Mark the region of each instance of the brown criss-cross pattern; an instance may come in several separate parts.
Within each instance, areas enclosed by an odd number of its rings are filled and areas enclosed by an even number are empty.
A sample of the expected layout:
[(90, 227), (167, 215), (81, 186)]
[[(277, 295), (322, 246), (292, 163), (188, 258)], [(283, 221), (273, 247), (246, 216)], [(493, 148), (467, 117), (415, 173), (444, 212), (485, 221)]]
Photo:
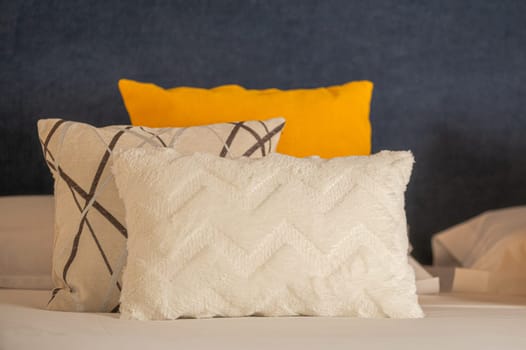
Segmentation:
[[(78, 249), (78, 244), (85, 225), (87, 221), (87, 207), (94, 195), (98, 185), (103, 172), (107, 164), (112, 151), (115, 147), (118, 141), (125, 131), (121, 130), (114, 135), (97, 168), (96, 173), (92, 181), (88, 195), (85, 199), (85, 204), (82, 209), (81, 214), (83, 212), (77, 233), (75, 236), (71, 252), (69, 257), (64, 267), (63, 274), (63, 279), (67, 284), (67, 273), (77, 253)], [(107, 261), (105, 255), (102, 250), (102, 253), (105, 261)], [(108, 265), (110, 271), (113, 270)], [(97, 240), (97, 245), (100, 246), (98, 242)]]
[[(269, 132), (269, 130), (266, 124), (262, 121), (258, 121), (260, 124), (265, 130), (266, 134), (270, 133)], [(271, 137), (268, 141), (268, 153), (270, 153), (272, 149), (272, 139)], [(284, 127), (284, 123), (283, 123), (280, 130)]]
[(162, 140), (160, 136), (154, 133), (144, 129), (143, 127), (140, 127), (141, 130), (147, 133), (152, 136), (157, 140), (159, 141), (162, 147), (167, 147), (166, 143)]
[[(53, 126), (47, 136), (45, 141), (40, 140), (42, 145), (44, 155), (45, 159), (49, 155), (52, 161), (54, 161), (55, 160), (52, 154), (49, 152), (48, 147), (51, 138), (58, 129), (60, 125), (64, 123), (66, 121), (62, 120), (58, 120)], [(47, 163), (51, 165), (51, 163), (46, 159)]]
[(220, 157), (224, 157), (227, 155), (229, 148), (242, 125), (243, 125), (243, 122), (240, 122), (236, 123), (232, 123), (234, 126), (225, 142), (225, 144), (222, 149), (220, 153)]
[[(83, 223), (86, 224), (109, 273), (113, 275), (113, 270), (103, 249), (98, 238), (97, 237), (91, 224), (87, 218), (87, 211), (82, 218), (81, 224), (74, 240), (70, 256), (63, 270), (63, 279), (67, 286), (67, 272), (77, 252)], [(91, 199), (89, 194), (87, 193), (64, 172), (61, 167), (56, 168), (50, 161), (48, 164), (53, 170), (57, 170), (59, 174), (68, 186), (74, 201), (80, 213), (82, 213), (85, 208), (82, 207), (75, 193), (80, 194), (85, 201), (86, 205)], [(105, 209), (98, 202), (94, 202), (93, 206), (117, 228), (117, 230), (127, 237), (126, 228)], [(54, 155), (46, 148), (50, 138), (48, 135), (47, 142), (42, 144), (45, 154), (49, 155), (50, 158), (54, 160)], [(54, 288), (50, 299), (48, 303), (52, 301), (61, 288)], [(120, 284), (117, 280), (116, 284), (118, 289), (121, 290)], [(106, 164), (108, 157), (102, 159)], [(52, 131), (54, 132), (57, 128), (53, 127)], [(62, 120), (54, 126), (61, 124)], [(71, 288), (68, 285), (68, 287), (71, 292)], [(119, 137), (123, 134), (121, 133)]]
[[(271, 138), (281, 131), (284, 127), (284, 123), (282, 123), (269, 132), (261, 138), (260, 137), (253, 134), (257, 141), (256, 143), (243, 154), (243, 156), (248, 157), (252, 155), (259, 147), (262, 151), (262, 155), (265, 156), (265, 144), (266, 142), (270, 142)], [(245, 126), (248, 129), (252, 130), (251, 132), (252, 134), (253, 130)]]

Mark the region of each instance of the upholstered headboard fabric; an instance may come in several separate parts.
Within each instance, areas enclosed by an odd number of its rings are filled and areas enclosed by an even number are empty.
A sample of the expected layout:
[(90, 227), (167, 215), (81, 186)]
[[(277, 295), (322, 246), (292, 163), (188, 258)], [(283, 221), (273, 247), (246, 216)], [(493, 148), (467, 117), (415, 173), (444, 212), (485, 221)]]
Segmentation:
[(373, 149), (413, 150), (416, 162), (407, 197), (408, 220), (415, 256), (423, 262), (430, 262), (430, 238), (433, 233), (487, 209), (526, 203), (526, 1), (458, 0), (441, 1), (279, 0), (161, 1), (5, 0), (0, 2), (0, 195), (38, 193), (52, 193), (52, 180), (44, 164), (36, 133), (36, 120), (43, 117), (58, 117), (100, 125), (128, 123), (128, 118), (117, 88), (117, 80), (122, 77), (156, 83), (165, 87), (182, 85), (210, 87), (228, 83), (240, 84), (250, 88), (292, 88), (324, 86), (365, 79), (375, 82), (371, 116), (373, 128)]

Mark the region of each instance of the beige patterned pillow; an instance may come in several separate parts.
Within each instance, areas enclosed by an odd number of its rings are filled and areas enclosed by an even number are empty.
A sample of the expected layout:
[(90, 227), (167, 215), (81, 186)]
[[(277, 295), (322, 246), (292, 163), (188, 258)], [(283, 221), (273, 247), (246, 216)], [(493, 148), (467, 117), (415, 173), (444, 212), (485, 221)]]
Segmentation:
[(189, 154), (197, 151), (233, 158), (244, 156), (258, 158), (273, 152), (278, 142), (285, 119), (277, 118), (265, 121), (252, 121), (183, 128), (169, 128), (157, 129), (127, 126), (111, 126), (98, 128), (82, 123), (53, 119), (39, 120), (38, 125), (39, 135), (46, 161), (55, 180), (55, 191), (56, 211), (52, 275), (55, 286), (48, 308), (53, 310), (103, 312), (118, 310), (120, 291), (122, 286), (121, 272), (126, 260), (126, 245), (127, 231), (124, 220), (124, 206), (118, 195), (111, 168), (113, 152), (133, 148), (170, 147), (183, 154)]
[(309, 315), (367, 317), (415, 318), (423, 315), (417, 299), (414, 273), (408, 262), (407, 253), (408, 243), (404, 205), (404, 192), (411, 173), (413, 158), (411, 152), (383, 152), (367, 157), (344, 157), (327, 160), (295, 158), (275, 153), (258, 160), (247, 159), (227, 160), (208, 154), (179, 155), (171, 149), (133, 149), (115, 155), (113, 170), (118, 188), (126, 209), (126, 220), (129, 230), (127, 265), (123, 275), (124, 286), (121, 296), (121, 317), (136, 319), (175, 319), (180, 317), (247, 316), (251, 315), (274, 316)]

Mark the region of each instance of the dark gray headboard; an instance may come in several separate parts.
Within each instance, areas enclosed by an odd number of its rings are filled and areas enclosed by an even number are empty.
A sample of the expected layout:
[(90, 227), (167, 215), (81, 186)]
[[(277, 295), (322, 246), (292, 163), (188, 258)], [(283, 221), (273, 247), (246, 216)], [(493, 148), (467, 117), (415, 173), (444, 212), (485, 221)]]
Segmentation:
[(42, 117), (59, 117), (100, 125), (129, 122), (117, 88), (117, 80), (123, 77), (156, 83), (165, 87), (184, 85), (209, 87), (234, 82), (252, 88), (293, 88), (337, 84), (364, 78), (375, 82), (372, 110), (373, 149), (412, 149), (417, 161), (407, 197), (408, 218), (416, 257), (425, 262), (430, 262), (429, 239), (433, 233), (487, 209), (526, 203), (526, 2), (499, 0), (408, 1), (376, 0), (202, 1), (172, 1), (1, 0), (0, 13), (0, 195), (52, 192), (51, 178), (43, 162), (36, 135), (35, 121)]

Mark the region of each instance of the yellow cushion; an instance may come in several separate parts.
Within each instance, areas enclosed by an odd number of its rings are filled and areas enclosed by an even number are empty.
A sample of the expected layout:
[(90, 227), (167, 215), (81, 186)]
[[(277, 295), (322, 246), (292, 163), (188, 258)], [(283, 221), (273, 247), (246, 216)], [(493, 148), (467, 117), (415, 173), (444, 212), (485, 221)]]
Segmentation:
[(118, 84), (132, 124), (153, 127), (179, 127), (238, 121), (267, 119), (282, 116), (287, 120), (277, 151), (286, 154), (300, 157), (316, 155), (326, 158), (350, 155), (366, 155), (371, 153), (371, 128), (369, 120), (370, 104), (373, 86), (370, 81), (360, 81), (324, 88), (288, 90), (269, 89), (265, 90), (249, 90), (236, 85), (227, 85), (209, 89), (183, 87), (164, 89), (153, 84), (121, 79)]

